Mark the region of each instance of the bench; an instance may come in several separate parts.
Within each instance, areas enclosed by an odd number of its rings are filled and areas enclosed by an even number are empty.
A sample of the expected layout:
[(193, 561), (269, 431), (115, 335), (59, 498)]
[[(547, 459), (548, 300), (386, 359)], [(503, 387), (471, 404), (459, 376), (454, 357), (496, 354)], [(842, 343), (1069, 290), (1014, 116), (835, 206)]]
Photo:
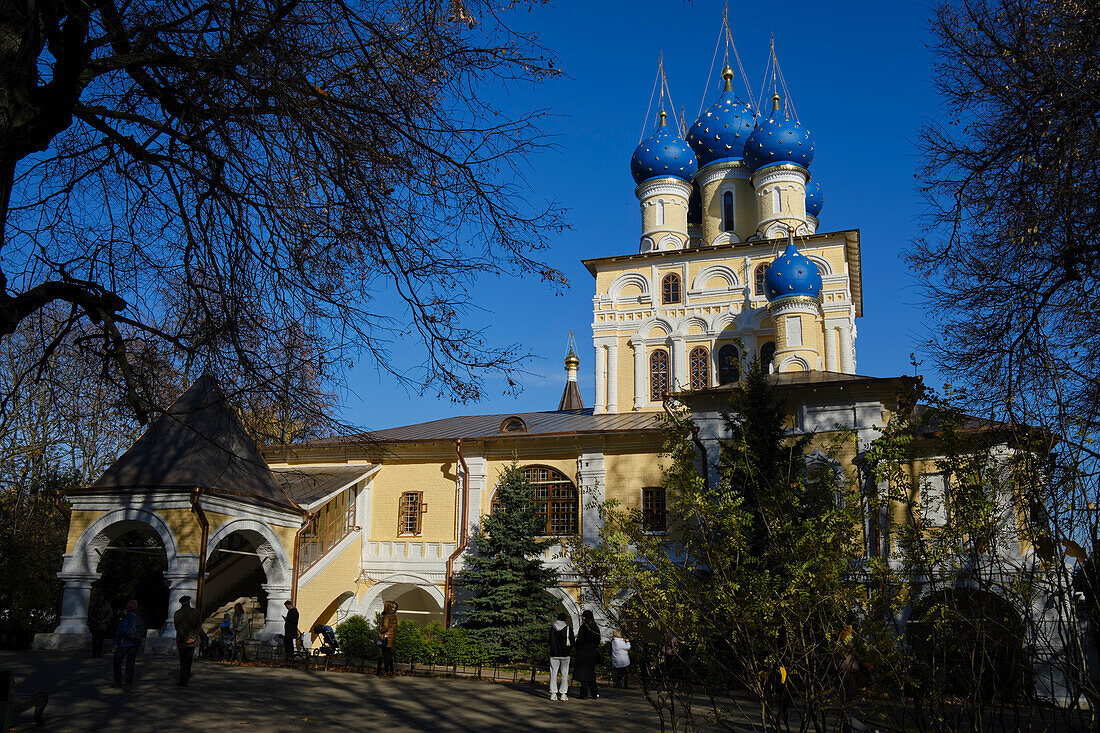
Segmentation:
[(40, 727), (44, 725), (44, 710), (48, 701), (48, 696), (45, 692), (23, 693), (17, 691), (13, 674), (9, 671), (2, 671), (0, 675), (0, 701), (4, 707), (1, 717), (3, 725), (2, 731), (7, 731), (12, 727), (16, 714), (23, 710), (34, 708), (34, 720), (36, 725)]

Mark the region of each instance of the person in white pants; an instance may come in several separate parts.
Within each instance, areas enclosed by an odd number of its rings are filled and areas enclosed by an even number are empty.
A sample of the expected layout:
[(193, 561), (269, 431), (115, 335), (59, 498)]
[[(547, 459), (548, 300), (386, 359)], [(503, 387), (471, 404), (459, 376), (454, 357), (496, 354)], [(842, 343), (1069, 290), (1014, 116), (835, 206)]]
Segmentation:
[[(574, 632), (567, 613), (561, 612), (549, 631), (550, 668), (549, 699), (564, 701), (568, 700), (570, 656), (573, 650), (575, 642)], [(561, 676), (559, 681), (558, 675), (560, 671)]]

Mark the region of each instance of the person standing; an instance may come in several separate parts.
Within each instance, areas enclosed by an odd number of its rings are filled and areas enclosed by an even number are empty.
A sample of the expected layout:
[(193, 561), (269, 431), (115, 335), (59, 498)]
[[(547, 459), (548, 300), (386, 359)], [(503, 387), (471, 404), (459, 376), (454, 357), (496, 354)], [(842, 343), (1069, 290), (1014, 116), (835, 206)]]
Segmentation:
[(285, 661), (289, 664), (293, 663), (295, 647), (295, 643), (300, 633), (298, 628), (299, 616), (299, 612), (289, 599), (283, 603), (288, 612), (284, 618), (284, 647)]
[(108, 625), (113, 614), (113, 608), (102, 593), (97, 593), (88, 611), (88, 624), (92, 639), (92, 658), (102, 657), (102, 647), (107, 634)]
[(626, 688), (627, 684), (628, 671), (630, 663), (629, 652), (631, 645), (628, 639), (623, 638), (620, 630), (615, 630), (611, 645), (611, 660), (613, 671), (614, 688)]
[(243, 608), (242, 604), (238, 602), (234, 606), (232, 621), (232, 626), (234, 643), (232, 657), (235, 660), (245, 661), (246, 657), (245, 652), (245, 643), (248, 637), (250, 623), (248, 617)]
[(388, 601), (384, 603), (383, 613), (379, 627), (380, 656), (377, 664), (376, 673), (380, 676), (394, 677), (395, 673), (393, 657), (393, 647), (396, 641), (397, 623), (396, 613), (399, 605), (394, 601)]
[[(112, 686), (127, 689), (132, 687), (137, 653), (145, 637), (145, 617), (140, 613), (138, 601), (133, 599), (127, 602), (126, 611), (116, 629), (114, 640), (115, 649), (113, 663), (114, 680)], [(125, 677), (123, 677), (123, 667), (125, 667)]]
[[(568, 701), (568, 696), (570, 657), (575, 644), (573, 628), (569, 623), (569, 617), (567, 613), (561, 612), (551, 626), (549, 634), (550, 671), (549, 694), (550, 700)], [(559, 684), (558, 677), (559, 671), (561, 676)]]
[(179, 686), (186, 686), (191, 678), (191, 670), (196, 646), (200, 636), (204, 635), (201, 626), (201, 617), (198, 610), (190, 606), (191, 596), (182, 596), (179, 601), (181, 606), (175, 613), (173, 618), (176, 634), (176, 644), (179, 657)]
[(591, 610), (585, 610), (582, 614), (582, 620), (580, 630), (576, 637), (576, 667), (573, 678), (580, 684), (580, 699), (599, 698), (598, 687), (596, 680), (596, 666), (601, 660), (601, 653), (600, 649), (601, 635)]

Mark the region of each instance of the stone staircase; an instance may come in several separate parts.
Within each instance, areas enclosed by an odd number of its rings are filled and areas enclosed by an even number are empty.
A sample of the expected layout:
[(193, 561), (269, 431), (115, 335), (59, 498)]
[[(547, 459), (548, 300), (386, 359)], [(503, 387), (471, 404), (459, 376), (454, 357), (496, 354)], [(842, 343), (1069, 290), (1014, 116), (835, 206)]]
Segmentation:
[(232, 616), (233, 608), (236, 603), (241, 603), (251, 622), (251, 631), (250, 635), (254, 635), (265, 627), (265, 616), (264, 611), (257, 597), (245, 597), (241, 596), (228, 601), (213, 611), (203, 620), (202, 627), (205, 633), (211, 638), (216, 637), (220, 625), (224, 619), (224, 614), (228, 612)]

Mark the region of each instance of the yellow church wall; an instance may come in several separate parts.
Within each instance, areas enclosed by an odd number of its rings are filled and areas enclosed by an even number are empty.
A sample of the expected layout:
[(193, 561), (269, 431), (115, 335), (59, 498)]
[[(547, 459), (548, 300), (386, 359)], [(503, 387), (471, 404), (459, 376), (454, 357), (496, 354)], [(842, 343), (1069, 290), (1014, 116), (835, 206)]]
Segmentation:
[(427, 507), (421, 518), (421, 534), (415, 535), (416, 541), (441, 542), (455, 542), (455, 506), (457, 479), (455, 458), (448, 461), (431, 460), (426, 458), (422, 461), (386, 461), (373, 478), (371, 498), (372, 502), (371, 523), (369, 539), (383, 541), (403, 541), (415, 536), (398, 535), (398, 511), (401, 494), (410, 491), (423, 492), (422, 500)]
[(305, 585), (299, 585), (297, 604), (302, 622), (301, 629), (308, 632), (318, 623), (328, 623), (335, 612), (334, 601), (344, 593), (356, 591), (356, 580), (359, 576), (362, 542), (361, 538), (357, 536), (348, 546)]
[(604, 459), (605, 481), (605, 499), (615, 499), (625, 508), (639, 509), (641, 504), (641, 489), (662, 485), (664, 462), (656, 457), (661, 449), (660, 438), (656, 437), (652, 452), (636, 452), (606, 453)]

